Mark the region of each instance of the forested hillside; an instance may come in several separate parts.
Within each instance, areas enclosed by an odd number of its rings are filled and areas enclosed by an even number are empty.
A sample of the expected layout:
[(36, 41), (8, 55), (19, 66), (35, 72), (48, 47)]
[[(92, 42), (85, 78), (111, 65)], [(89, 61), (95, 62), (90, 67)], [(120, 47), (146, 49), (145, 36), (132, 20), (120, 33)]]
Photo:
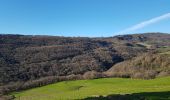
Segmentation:
[[(56, 82), (56, 76), (57, 80), (65, 80), (67, 75), (67, 79), (80, 79), (84, 78), (111, 77), (122, 77), (145, 78), (147, 79), (152, 78), (159, 76), (166, 76), (170, 75), (170, 64), (169, 60), (170, 42), (170, 34), (156, 33), (146, 33), (144, 34), (122, 35), (113, 37), (103, 38), (62, 37), (52, 36), (41, 36), (9, 35), (0, 35), (0, 83), (1, 87), (9, 84), (20, 83), (24, 84), (33, 81), (36, 85), (34, 86), (38, 86), (40, 85), (39, 81), (45, 81), (44, 85), (45, 84)], [(63, 77), (64, 79), (57, 79)], [(149, 76), (143, 76), (147, 74)]]

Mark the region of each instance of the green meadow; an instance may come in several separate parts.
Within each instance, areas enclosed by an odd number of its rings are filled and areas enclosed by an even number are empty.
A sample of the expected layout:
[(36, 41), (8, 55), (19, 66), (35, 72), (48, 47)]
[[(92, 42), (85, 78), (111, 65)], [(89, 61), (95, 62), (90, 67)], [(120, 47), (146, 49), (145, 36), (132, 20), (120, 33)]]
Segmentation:
[[(16, 100), (66, 100), (83, 99), (89, 97), (96, 97), (101, 95), (104, 96), (116, 94), (122, 94), (145, 93), (160, 92), (159, 95), (160, 99), (162, 95), (162, 99), (164, 95), (165, 94), (161, 94), (161, 92), (166, 94), (169, 93), (170, 89), (170, 77), (166, 77), (162, 78), (158, 78), (150, 80), (133, 79), (123, 78), (105, 78), (89, 80), (66, 81), (56, 83), (41, 87), (31, 89), (19, 92), (15, 92), (11, 94), (16, 96)], [(153, 95), (152, 93), (152, 96), (146, 95), (144, 95), (148, 98), (157, 98), (158, 95)], [(170, 96), (166, 98), (166, 99), (170, 99)]]

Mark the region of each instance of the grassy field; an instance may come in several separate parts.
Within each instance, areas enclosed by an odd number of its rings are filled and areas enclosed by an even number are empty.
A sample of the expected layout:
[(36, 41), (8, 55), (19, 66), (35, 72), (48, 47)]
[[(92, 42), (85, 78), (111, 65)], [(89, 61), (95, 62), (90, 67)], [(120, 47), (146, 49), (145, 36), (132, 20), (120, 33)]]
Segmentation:
[(149, 49), (150, 47), (151, 49), (151, 45), (150, 45), (146, 43), (142, 43), (141, 42), (137, 43), (137, 44), (145, 47)]
[[(128, 79), (122, 78), (106, 78), (90, 80), (67, 81), (66, 81), (37, 88), (31, 89), (24, 91), (12, 93), (14, 95), (17, 97), (16, 100), (66, 100), (81, 99), (89, 97), (93, 97), (101, 95), (105, 96), (109, 95), (118, 94), (126, 94), (141, 93), (145, 94), (149, 98), (157, 98), (153, 96), (158, 96), (160, 97), (164, 95), (163, 93), (167, 94), (170, 90), (170, 77), (166, 77), (162, 78), (158, 78), (151, 80)], [(159, 95), (154, 95), (150, 92), (160, 92)], [(169, 97), (168, 96), (166, 99), (162, 99), (165, 100), (170, 99), (170, 96), (168, 93)], [(145, 93), (152, 94), (150, 97)], [(161, 93), (162, 91), (162, 95)]]
[(166, 51), (168, 52), (159, 53), (162, 54), (170, 55), (170, 51)]
[(170, 54), (170, 47), (166, 47), (162, 48), (158, 48), (158, 52), (162, 54)]

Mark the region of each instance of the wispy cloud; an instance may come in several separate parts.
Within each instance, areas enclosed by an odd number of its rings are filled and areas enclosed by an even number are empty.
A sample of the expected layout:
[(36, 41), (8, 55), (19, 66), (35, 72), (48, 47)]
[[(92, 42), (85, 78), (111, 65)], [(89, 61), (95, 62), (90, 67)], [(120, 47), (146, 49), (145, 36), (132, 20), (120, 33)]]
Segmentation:
[(166, 13), (166, 14), (153, 18), (149, 20), (144, 21), (140, 23), (128, 28), (119, 32), (116, 33), (121, 34), (135, 31), (139, 29), (141, 29), (147, 26), (161, 21), (166, 19), (170, 18), (170, 13)]

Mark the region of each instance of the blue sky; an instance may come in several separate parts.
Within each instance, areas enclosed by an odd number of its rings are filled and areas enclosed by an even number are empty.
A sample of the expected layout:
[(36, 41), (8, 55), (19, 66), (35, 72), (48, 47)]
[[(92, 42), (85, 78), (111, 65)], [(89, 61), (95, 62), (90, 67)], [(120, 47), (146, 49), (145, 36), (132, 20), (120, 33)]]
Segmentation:
[(0, 0), (0, 33), (16, 34), (37, 35), (45, 35), (68, 36), (88, 36), (92, 37), (107, 36), (111, 36), (121, 34), (133, 33), (152, 32), (170, 32), (170, 19), (169, 17), (151, 24), (147, 25), (144, 27), (134, 30), (126, 31), (130, 28), (134, 26), (143, 22), (146, 22), (160, 16), (166, 15), (166, 14), (170, 13), (170, 0)]

